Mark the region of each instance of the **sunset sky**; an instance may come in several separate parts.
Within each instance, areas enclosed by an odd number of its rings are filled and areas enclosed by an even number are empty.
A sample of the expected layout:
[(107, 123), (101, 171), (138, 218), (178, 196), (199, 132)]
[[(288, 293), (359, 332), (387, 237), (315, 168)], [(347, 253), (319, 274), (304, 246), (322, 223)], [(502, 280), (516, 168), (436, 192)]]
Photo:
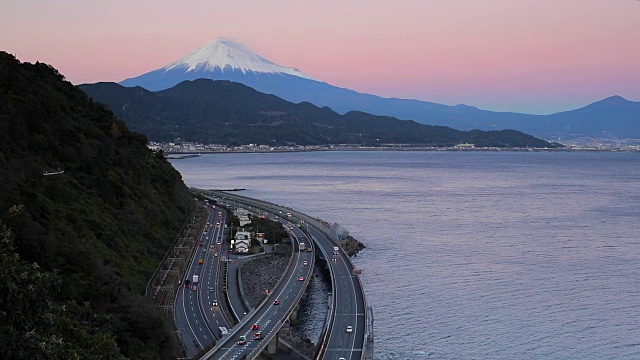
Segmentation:
[(260, 55), (280, 65), (295, 67), (317, 79), (342, 87), (387, 97), (413, 98), (453, 105), (462, 103), (490, 110), (526, 112), (543, 114), (576, 108), (612, 95), (617, 95), (640, 102), (640, 0), (393, 0), (256, 1), (76, 0), (0, 0), (0, 49), (16, 55), (22, 61), (41, 61), (53, 65), (74, 84), (103, 81), (120, 81), (164, 66), (214, 38), (227, 37), (241, 42)]

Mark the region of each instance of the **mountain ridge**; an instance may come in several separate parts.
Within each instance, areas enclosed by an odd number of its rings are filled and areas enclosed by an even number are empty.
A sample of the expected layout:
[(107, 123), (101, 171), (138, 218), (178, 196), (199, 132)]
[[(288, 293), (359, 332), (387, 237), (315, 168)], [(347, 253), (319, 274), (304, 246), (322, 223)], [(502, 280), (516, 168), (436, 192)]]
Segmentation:
[(112, 83), (85, 84), (78, 86), (97, 101), (104, 103), (133, 129), (145, 133), (152, 141), (167, 142), (179, 138), (183, 140), (221, 144), (247, 144), (280, 145), (294, 143), (301, 145), (350, 144), (372, 145), (389, 143), (420, 144), (427, 146), (451, 146), (463, 143), (470, 143), (485, 147), (556, 147), (549, 143), (513, 130), (464, 132), (446, 127), (420, 124), (414, 121), (374, 115), (355, 110), (342, 115), (327, 107), (319, 107), (309, 102), (294, 104), (271, 94), (265, 94), (240, 83), (218, 80), (198, 79), (191, 81), (185, 81), (171, 88), (156, 92), (149, 92), (142, 88), (130, 88)]
[[(120, 82), (124, 86), (139, 86), (152, 91), (157, 91), (167, 89), (183, 81), (204, 78), (215, 80), (227, 80), (242, 83), (261, 92), (275, 95), (288, 101), (296, 103), (307, 101), (321, 107), (326, 106), (341, 114), (354, 110), (363, 111), (371, 114), (394, 117), (406, 120), (414, 120), (424, 124), (446, 126), (462, 130), (470, 130), (475, 129), (488, 130), (514, 129), (543, 138), (572, 138), (584, 136), (601, 136), (605, 134), (621, 137), (640, 137), (640, 105), (630, 105), (620, 117), (613, 113), (619, 109), (611, 102), (604, 102), (612, 107), (607, 115), (602, 111), (592, 114), (582, 112), (579, 116), (572, 112), (580, 109), (570, 110), (549, 115), (539, 115), (510, 112), (495, 112), (463, 104), (452, 106), (414, 99), (386, 98), (331, 85), (319, 80), (297, 76), (293, 74), (282, 72), (271, 73), (261, 72), (224, 71), (224, 68), (215, 67), (209, 71), (198, 69), (184, 72), (174, 67), (167, 71), (167, 66)], [(579, 117), (586, 121), (579, 121)]]

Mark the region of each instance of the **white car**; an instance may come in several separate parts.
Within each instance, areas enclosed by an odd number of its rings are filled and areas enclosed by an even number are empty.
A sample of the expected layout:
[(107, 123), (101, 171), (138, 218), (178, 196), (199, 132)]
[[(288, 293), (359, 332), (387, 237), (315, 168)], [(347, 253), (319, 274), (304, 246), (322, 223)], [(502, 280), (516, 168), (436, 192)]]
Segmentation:
[(353, 331), (352, 325), (351, 327), (350, 325), (346, 327), (346, 332), (348, 333), (352, 333)]

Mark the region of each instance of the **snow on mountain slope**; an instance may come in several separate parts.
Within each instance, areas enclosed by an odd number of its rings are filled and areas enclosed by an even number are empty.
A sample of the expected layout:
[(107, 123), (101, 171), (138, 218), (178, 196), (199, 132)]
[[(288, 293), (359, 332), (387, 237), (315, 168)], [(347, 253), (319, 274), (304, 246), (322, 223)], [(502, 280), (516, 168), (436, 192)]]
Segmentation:
[(563, 138), (597, 134), (607, 131), (620, 137), (640, 137), (639, 104), (617, 97), (580, 109), (547, 116), (487, 111), (468, 106), (450, 106), (426, 101), (380, 97), (334, 86), (316, 79), (293, 68), (282, 67), (256, 54), (239, 43), (225, 39), (215, 39), (169, 65), (120, 82), (121, 86), (130, 87), (139, 86), (151, 91), (165, 90), (183, 82), (202, 78), (238, 82), (264, 93), (271, 94), (294, 103), (306, 101), (321, 107), (326, 106), (341, 114), (354, 110), (380, 115), (394, 116), (400, 119), (411, 119), (425, 124), (450, 126), (460, 130), (492, 130), (513, 129), (544, 138)]
[(187, 55), (163, 68), (166, 71), (177, 69), (187, 72), (200, 71), (214, 72), (217, 68), (222, 72), (239, 70), (246, 75), (247, 72), (277, 74), (286, 74), (307, 79), (315, 80), (310, 76), (294, 68), (289, 68), (278, 65), (256, 54), (241, 44), (227, 39), (219, 38), (211, 41)]

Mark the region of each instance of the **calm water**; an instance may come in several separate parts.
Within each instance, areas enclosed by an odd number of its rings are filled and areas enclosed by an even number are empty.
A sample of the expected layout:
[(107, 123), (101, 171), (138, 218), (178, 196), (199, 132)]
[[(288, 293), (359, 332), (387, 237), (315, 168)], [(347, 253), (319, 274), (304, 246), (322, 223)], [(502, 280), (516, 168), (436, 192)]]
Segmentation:
[(364, 270), (364, 281), (369, 303), (374, 306), (376, 338), (375, 359), (640, 359), (640, 153), (382, 152), (326, 152), (278, 154), (222, 154), (172, 162), (191, 186), (210, 188), (247, 188), (245, 195), (285, 205), (331, 222), (338, 221), (369, 247), (353, 262)]

